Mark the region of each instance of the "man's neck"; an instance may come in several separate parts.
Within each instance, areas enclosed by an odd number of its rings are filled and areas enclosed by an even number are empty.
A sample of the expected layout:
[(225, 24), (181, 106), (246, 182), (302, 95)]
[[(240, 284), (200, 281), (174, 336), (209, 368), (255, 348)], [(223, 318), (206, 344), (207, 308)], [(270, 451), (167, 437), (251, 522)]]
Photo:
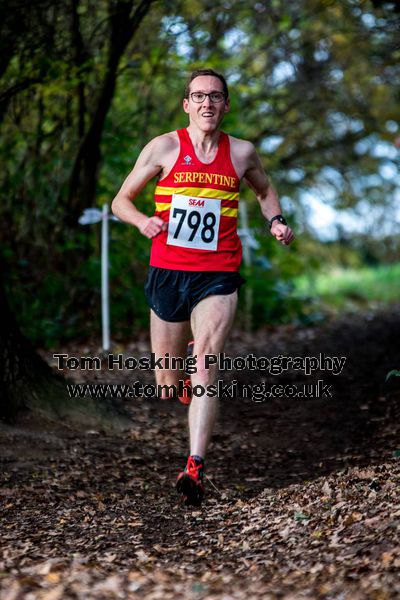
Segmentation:
[(195, 149), (200, 151), (202, 155), (206, 156), (214, 153), (217, 148), (220, 135), (219, 129), (214, 130), (209, 132), (205, 132), (194, 126), (190, 124), (187, 128), (190, 138)]

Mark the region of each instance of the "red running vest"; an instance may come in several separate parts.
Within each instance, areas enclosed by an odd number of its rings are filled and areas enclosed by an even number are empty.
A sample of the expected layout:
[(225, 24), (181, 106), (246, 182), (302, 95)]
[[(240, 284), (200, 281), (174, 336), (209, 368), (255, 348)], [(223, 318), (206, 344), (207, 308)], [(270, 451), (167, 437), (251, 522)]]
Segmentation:
[(231, 161), (229, 136), (221, 131), (220, 134), (217, 153), (212, 163), (205, 164), (198, 159), (186, 128), (177, 131), (180, 142), (180, 150), (179, 155), (170, 173), (158, 182), (155, 192), (155, 214), (169, 224), (167, 229), (152, 239), (150, 266), (168, 269), (191, 271), (238, 271), (241, 262), (242, 252), (241, 243), (237, 233), (237, 224), (240, 181)]

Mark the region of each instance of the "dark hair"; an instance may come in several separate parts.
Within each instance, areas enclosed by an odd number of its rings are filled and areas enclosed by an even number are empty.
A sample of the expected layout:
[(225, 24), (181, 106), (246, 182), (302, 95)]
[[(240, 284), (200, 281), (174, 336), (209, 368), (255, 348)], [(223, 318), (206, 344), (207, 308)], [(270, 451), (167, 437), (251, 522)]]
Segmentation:
[(190, 85), (193, 80), (199, 76), (213, 76), (217, 78), (222, 82), (223, 88), (223, 92), (227, 100), (229, 94), (228, 87), (224, 76), (218, 73), (212, 69), (198, 69), (193, 71), (190, 76), (187, 82), (185, 87), (184, 98), (188, 99), (190, 92)]

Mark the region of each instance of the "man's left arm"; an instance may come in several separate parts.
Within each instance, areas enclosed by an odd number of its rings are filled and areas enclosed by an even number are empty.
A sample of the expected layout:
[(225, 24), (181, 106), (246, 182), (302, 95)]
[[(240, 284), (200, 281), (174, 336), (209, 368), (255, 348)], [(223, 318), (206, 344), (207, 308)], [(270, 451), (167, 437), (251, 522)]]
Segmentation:
[(285, 220), (281, 221), (282, 211), (277, 192), (270, 183), (261, 163), (261, 161), (253, 145), (249, 144), (247, 148), (246, 165), (247, 167), (244, 173), (244, 179), (249, 186), (254, 192), (260, 205), (262, 213), (265, 218), (270, 223), (270, 231), (273, 236), (284, 245), (289, 245), (295, 238), (293, 231), (285, 222)]

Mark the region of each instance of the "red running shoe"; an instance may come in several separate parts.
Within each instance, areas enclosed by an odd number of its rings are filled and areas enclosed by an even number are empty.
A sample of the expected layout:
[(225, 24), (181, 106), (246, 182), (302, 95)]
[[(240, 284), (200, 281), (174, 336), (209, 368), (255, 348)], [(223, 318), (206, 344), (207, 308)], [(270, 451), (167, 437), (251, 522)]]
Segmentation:
[(181, 498), (181, 501), (186, 505), (200, 506), (204, 496), (203, 473), (204, 475), (204, 462), (200, 459), (194, 458), (193, 456), (189, 456), (185, 469), (178, 476), (176, 484), (176, 489)]
[(184, 387), (183, 392), (181, 396), (178, 396), (179, 401), (183, 404), (188, 406), (191, 402), (192, 398), (192, 393), (191, 382), (190, 378), (189, 378), (184, 381)]

